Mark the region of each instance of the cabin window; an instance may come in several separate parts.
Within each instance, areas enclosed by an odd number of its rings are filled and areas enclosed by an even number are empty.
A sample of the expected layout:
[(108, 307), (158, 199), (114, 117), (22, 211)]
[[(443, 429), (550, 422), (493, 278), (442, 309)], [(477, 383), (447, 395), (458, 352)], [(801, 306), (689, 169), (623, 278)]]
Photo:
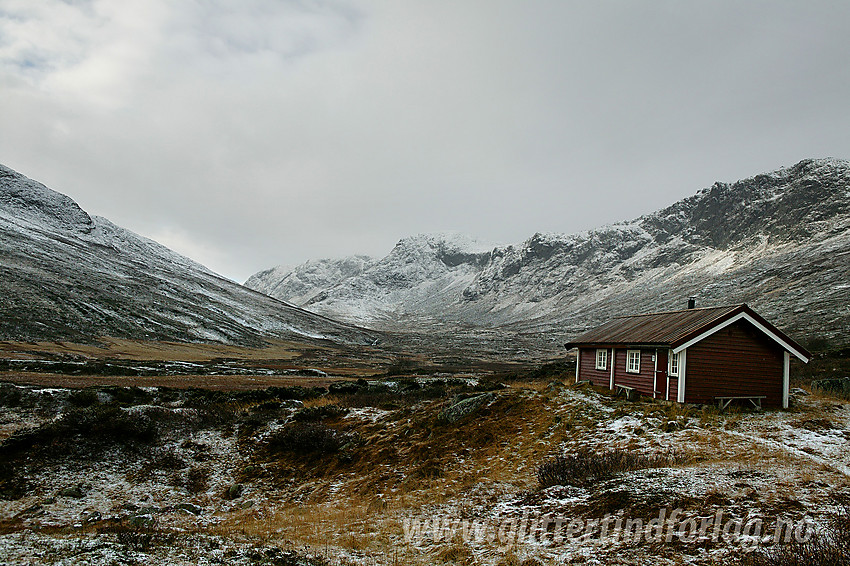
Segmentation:
[(640, 373), (640, 350), (627, 350), (627, 356), (626, 371), (629, 373)]
[(607, 370), (607, 349), (597, 349), (596, 352), (596, 366), (595, 366), (597, 370)]
[(679, 376), (679, 354), (671, 352), (669, 356), (669, 367), (668, 374), (672, 376)]

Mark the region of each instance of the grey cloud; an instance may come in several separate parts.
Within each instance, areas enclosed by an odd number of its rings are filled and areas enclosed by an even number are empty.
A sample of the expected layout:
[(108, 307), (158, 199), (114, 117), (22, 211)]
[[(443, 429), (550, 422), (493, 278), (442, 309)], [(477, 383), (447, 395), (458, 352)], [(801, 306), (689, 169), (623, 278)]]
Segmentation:
[[(747, 2), (680, 3), (532, 1), (404, 2), (389, 1), (176, 3), (148, 1), (120, 11), (127, 3), (99, 0), (82, 9), (61, 2), (11, 3), (0, 14), (1, 162), (76, 198), (84, 208), (165, 243), (236, 279), (277, 263), (294, 264), (312, 257), (386, 253), (399, 237), (418, 232), (460, 230), (490, 241), (516, 242), (538, 231), (572, 232), (652, 211), (717, 180), (733, 180), (813, 156), (850, 157), (848, 130), (850, 8), (841, 2)], [(75, 31), (63, 31), (71, 18)]]

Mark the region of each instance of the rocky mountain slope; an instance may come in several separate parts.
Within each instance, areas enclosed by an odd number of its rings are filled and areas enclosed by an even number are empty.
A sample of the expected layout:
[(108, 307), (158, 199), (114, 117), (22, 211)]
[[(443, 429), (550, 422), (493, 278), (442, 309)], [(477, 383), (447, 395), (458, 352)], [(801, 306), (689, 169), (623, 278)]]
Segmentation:
[(309, 303), (324, 289), (334, 286), (346, 279), (360, 275), (377, 261), (373, 257), (358, 255), (336, 260), (332, 259), (312, 260), (300, 265), (293, 269), (287, 266), (279, 266), (253, 275), (245, 284), (249, 288), (271, 296), (286, 296), (291, 297), (290, 302), (301, 304)]
[(372, 343), (375, 334), (306, 311), (224, 279), (200, 265), (152, 241), (117, 226), (102, 218), (88, 215), (73, 200), (0, 165), (0, 340), (85, 340), (106, 335), (125, 338), (231, 342), (258, 345), (266, 338), (300, 339), (326, 339), (347, 343)]
[[(291, 299), (313, 311), (378, 328), (398, 330), (421, 329), (430, 322), (500, 328), (541, 334), (557, 342), (619, 314), (683, 308), (688, 296), (697, 296), (700, 306), (745, 302), (799, 338), (844, 339), (850, 325), (850, 162), (834, 159), (811, 160), (730, 184), (719, 182), (669, 207), (633, 220), (572, 235), (537, 234), (521, 244), (485, 249), (454, 238), (420, 236), (402, 240), (389, 255), (365, 268), (361, 273), (295, 294), (269, 279), (264, 284), (280, 299)], [(247, 283), (257, 288), (254, 278)]]
[[(339, 260), (321, 260), (304, 264), (274, 280), (275, 270), (265, 271), (251, 277), (245, 285), (259, 291), (271, 290), (272, 297), (288, 296), (291, 301), (317, 312), (334, 312), (348, 320), (356, 320), (379, 326), (390, 320), (395, 320), (394, 328), (402, 330), (417, 330), (411, 317), (422, 317), (433, 323), (440, 320), (439, 311), (453, 308), (464, 288), (472, 283), (489, 260), (491, 247), (459, 234), (416, 235), (401, 240), (389, 254), (380, 260), (365, 259), (361, 256)], [(311, 280), (320, 283), (314, 287), (309, 284)]]

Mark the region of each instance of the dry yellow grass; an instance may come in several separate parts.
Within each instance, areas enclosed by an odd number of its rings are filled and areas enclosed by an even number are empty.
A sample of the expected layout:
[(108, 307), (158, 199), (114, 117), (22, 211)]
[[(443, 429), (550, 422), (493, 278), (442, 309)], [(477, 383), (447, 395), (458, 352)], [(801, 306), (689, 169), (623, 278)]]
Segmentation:
[(250, 510), (231, 515), (215, 527), (215, 533), (228, 537), (240, 536), (248, 540), (290, 548), (307, 548), (316, 553), (328, 555), (331, 548), (382, 559), (380, 564), (431, 564), (428, 552), (401, 544), (404, 530), (391, 507), (376, 511), (374, 502), (354, 495), (318, 503), (281, 506), (272, 510), (265, 509), (260, 512)]
[(334, 395), (326, 395), (312, 399), (307, 399), (303, 401), (303, 405), (305, 408), (314, 407), (319, 407), (333, 405), (337, 405), (341, 402), (341, 397)]
[(254, 348), (216, 344), (144, 341), (132, 340), (108, 337), (98, 339), (99, 345), (64, 342), (0, 342), (0, 352), (11, 353), (33, 353), (48, 352), (58, 354), (66, 354), (100, 359), (105, 358), (142, 361), (173, 360), (200, 362), (223, 358), (251, 360), (277, 360), (294, 359), (300, 357), (304, 350), (330, 350), (321, 346), (285, 341), (275, 341), (263, 348)]
[[(340, 463), (335, 456), (302, 459), (278, 454), (262, 463), (266, 470), (299, 479), (299, 491), (273, 508), (251, 509), (229, 515), (217, 528), (222, 535), (239, 536), (277, 545), (318, 549), (330, 547), (348, 552), (383, 557), (381, 564), (472, 564), (474, 559), (464, 546), (450, 543), (421, 549), (403, 544), (402, 517), (421, 513), (421, 509), (444, 504), (455, 506), (477, 484), (511, 486), (518, 491), (536, 486), (536, 466), (560, 439), (553, 413), (559, 401), (531, 390), (508, 389), (500, 393), (491, 406), (457, 424), (441, 424), (434, 418), (448, 401), (429, 401), (399, 411), (375, 424), (352, 416), (323, 420), (324, 425), (346, 431), (357, 431), (362, 440), (353, 462)], [(339, 397), (307, 402), (312, 406), (338, 403)], [(462, 503), (457, 507), (460, 514), (468, 513)]]

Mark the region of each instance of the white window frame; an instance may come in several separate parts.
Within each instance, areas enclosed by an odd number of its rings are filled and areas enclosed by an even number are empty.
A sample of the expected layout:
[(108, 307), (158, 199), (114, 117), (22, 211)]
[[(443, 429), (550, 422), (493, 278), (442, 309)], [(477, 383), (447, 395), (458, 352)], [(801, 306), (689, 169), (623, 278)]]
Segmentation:
[(607, 370), (607, 359), (608, 349), (596, 349), (596, 360), (595, 369), (600, 370)]
[[(671, 350), (669, 354), (668, 371), (668, 375), (678, 377), (680, 372), (680, 358), (679, 353), (676, 353)], [(675, 364), (673, 363), (675, 359)]]
[[(641, 356), (641, 350), (627, 350), (626, 361), (626, 373), (640, 374)], [(636, 354), (637, 361), (637, 369), (632, 369), (632, 361)]]

